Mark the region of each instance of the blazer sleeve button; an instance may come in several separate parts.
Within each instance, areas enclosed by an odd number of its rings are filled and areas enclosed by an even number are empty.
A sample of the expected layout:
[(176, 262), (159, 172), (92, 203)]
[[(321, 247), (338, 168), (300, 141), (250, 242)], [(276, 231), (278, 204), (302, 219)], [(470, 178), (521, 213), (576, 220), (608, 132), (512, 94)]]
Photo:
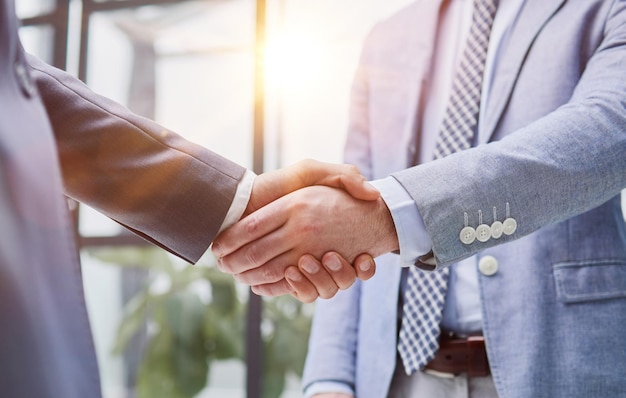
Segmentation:
[(491, 237), (495, 239), (499, 239), (502, 236), (504, 228), (503, 223), (499, 221), (495, 221), (491, 226)]
[(484, 224), (480, 224), (476, 229), (476, 239), (477, 239), (481, 242), (487, 242), (491, 237), (491, 229), (488, 225)]
[(511, 235), (516, 231), (517, 227), (517, 223), (515, 219), (510, 217), (506, 219), (505, 219), (503, 223), (503, 230), (504, 234), (509, 235)]
[(463, 228), (460, 233), (460, 239), (463, 244), (468, 245), (474, 242), (476, 238), (476, 232), (474, 228), (468, 226), (468, 227)]

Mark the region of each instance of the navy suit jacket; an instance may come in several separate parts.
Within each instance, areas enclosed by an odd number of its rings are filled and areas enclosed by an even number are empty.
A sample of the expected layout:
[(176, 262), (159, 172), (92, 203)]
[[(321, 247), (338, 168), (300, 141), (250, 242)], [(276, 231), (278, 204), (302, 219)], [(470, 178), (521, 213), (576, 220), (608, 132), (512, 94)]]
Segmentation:
[[(407, 169), (418, 150), (416, 132), (430, 70), (441, 0), (419, 0), (375, 28), (366, 41), (353, 90), (350, 128), (345, 159), (358, 165), (371, 179), (393, 175), (415, 200), (433, 242), (433, 253), (440, 268), (475, 254), (498, 266), (494, 275), (478, 274), (487, 349), (495, 385), (501, 398), (626, 397), (626, 345), (622, 340), (626, 325), (626, 227), (620, 205), (620, 191), (626, 187), (626, 0), (527, 0), (501, 50), (482, 126), (491, 138), (490, 143)], [(305, 387), (315, 382), (332, 381), (342, 383), (360, 398), (381, 398), (387, 395), (396, 361), (398, 299), (401, 271), (396, 254), (379, 257), (376, 277), (323, 302), (318, 300), (303, 381)], [(470, 215), (470, 225), (476, 228), (478, 211), (482, 211), (484, 222), (491, 225), (494, 206), (503, 221), (506, 203), (518, 225), (513, 235), (465, 245), (459, 238), (466, 212)]]
[(68, 214), (65, 195), (89, 204), (142, 236), (191, 262), (197, 261), (208, 247), (226, 215), (244, 169), (209, 151), (186, 141), (165, 128), (132, 114), (120, 106), (94, 94), (76, 79), (33, 58), (27, 59), (20, 45), (13, 0), (1, 0), (0, 5), (0, 396), (15, 398), (96, 398), (101, 394), (96, 360), (84, 300), (73, 226)]

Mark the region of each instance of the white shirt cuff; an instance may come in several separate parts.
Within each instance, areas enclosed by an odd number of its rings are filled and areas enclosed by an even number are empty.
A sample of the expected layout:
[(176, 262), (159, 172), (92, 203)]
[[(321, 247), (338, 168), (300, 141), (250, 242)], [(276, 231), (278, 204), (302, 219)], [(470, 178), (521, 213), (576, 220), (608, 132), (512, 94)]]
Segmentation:
[(328, 393), (341, 393), (348, 394), (354, 397), (354, 391), (346, 384), (340, 382), (324, 381), (322, 382), (316, 382), (310, 385), (305, 389), (304, 394), (304, 398), (312, 398), (315, 394)]
[[(236, 192), (232, 202), (218, 233), (221, 232), (234, 224), (241, 218), (246, 208), (250, 198), (256, 174), (250, 170), (246, 170), (242, 178), (238, 184)], [(199, 262), (203, 262), (206, 256), (212, 256), (211, 249), (211, 245), (200, 259)]]
[(218, 233), (221, 232), (234, 224), (241, 218), (248, 204), (256, 175), (252, 170), (247, 170), (239, 183), (233, 201)]
[(423, 219), (414, 200), (396, 179), (392, 177), (385, 178), (369, 182), (380, 191), (382, 199), (384, 200), (390, 211), (394, 222), (399, 243), (401, 263), (405, 267), (414, 265), (418, 258), (424, 255), (430, 251), (432, 247), (432, 241), (424, 226)]

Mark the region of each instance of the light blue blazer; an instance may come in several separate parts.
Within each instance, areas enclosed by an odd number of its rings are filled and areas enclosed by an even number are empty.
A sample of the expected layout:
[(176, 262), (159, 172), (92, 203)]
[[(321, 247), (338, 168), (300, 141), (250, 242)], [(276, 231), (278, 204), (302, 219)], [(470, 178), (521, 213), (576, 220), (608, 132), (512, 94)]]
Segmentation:
[[(626, 0), (527, 0), (507, 42), (503, 44), (483, 122), (491, 143), (408, 169), (418, 149), (418, 124), (430, 71), (440, 0), (419, 0), (375, 28), (368, 37), (354, 85), (346, 160), (359, 166), (370, 179), (392, 174), (414, 198), (433, 242), (433, 250), (438, 266), (447, 266), (471, 255), (495, 257), (499, 271), (491, 276), (479, 275), (483, 322), (492, 373), (500, 398), (626, 397), (626, 227), (620, 206), (620, 191), (626, 187)], [(378, 258), (377, 276), (326, 301), (318, 300), (303, 381), (305, 387), (320, 381), (337, 381), (352, 387), (358, 398), (385, 398), (396, 362), (398, 292), (401, 273), (397, 256), (392, 254)], [(493, 206), (503, 210), (507, 201), (519, 227), (513, 235), (465, 245), (459, 239), (465, 212), (475, 215), (480, 209), (490, 225)]]

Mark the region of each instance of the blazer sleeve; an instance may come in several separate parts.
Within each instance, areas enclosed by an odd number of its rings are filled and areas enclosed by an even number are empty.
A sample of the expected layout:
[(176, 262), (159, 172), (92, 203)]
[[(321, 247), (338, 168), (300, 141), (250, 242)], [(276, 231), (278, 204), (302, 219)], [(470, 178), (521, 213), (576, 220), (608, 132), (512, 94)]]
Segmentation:
[[(361, 288), (361, 281), (357, 281), (351, 288), (340, 292), (330, 300), (317, 300), (302, 381), (302, 385), (305, 393), (319, 383), (324, 383), (328, 385), (337, 384), (345, 387), (343, 391), (351, 391), (354, 396), (355, 390), (357, 344), (359, 319), (359, 307)], [(315, 391), (319, 392), (338, 392), (334, 389), (330, 391)]]
[(63, 174), (66, 195), (91, 206), (139, 235), (190, 262), (196, 262), (207, 249), (218, 231), (234, 197), (238, 183), (246, 169), (200, 146), (193, 144), (158, 124), (134, 114), (118, 104), (94, 93), (77, 79), (33, 57), (28, 57), (32, 75), (48, 115), (56, 141)]
[[(393, 174), (415, 200), (433, 242), (433, 253), (438, 266), (447, 266), (487, 248), (520, 238), (541, 228), (573, 217), (595, 208), (619, 194), (626, 185), (626, 48), (626, 1), (615, 1), (605, 22), (602, 40), (587, 63), (569, 101), (543, 117), (507, 135), (503, 139)], [(494, 206), (498, 211), (499, 221), (503, 221), (507, 202), (512, 216), (517, 222), (517, 229), (513, 234), (484, 242), (462, 243), (459, 234), (464, 226), (464, 214), (469, 214), (469, 226), (478, 227), (478, 211), (482, 212), (486, 224), (491, 225)]]

